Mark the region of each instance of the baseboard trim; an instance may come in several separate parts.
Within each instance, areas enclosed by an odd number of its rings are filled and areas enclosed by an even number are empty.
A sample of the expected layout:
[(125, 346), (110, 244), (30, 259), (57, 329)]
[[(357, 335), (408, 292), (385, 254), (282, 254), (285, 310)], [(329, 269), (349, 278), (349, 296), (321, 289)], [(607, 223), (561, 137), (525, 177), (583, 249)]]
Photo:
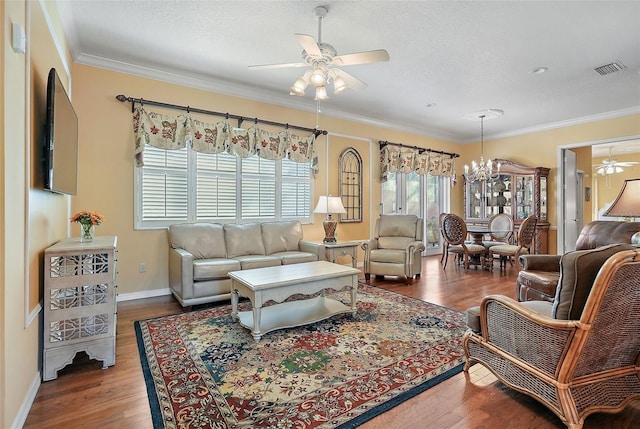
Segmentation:
[(11, 426), (12, 429), (19, 429), (23, 428), (29, 413), (34, 402), (40, 386), (41, 384), (41, 374), (38, 370), (35, 375), (35, 376), (20, 407), (19, 411), (14, 420)]
[(162, 289), (156, 289), (137, 292), (128, 293), (122, 294), (118, 294), (116, 301), (119, 302), (148, 298), (170, 295), (171, 293), (170, 288), (166, 288)]

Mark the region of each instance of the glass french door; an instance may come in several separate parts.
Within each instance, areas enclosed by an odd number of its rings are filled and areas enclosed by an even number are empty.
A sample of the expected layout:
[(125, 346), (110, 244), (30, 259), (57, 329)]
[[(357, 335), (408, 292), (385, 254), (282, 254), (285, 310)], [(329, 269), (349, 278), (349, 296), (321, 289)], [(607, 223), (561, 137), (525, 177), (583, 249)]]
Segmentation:
[(436, 254), (440, 253), (442, 245), (438, 222), (439, 213), (449, 211), (450, 203), (450, 178), (441, 176), (419, 175), (414, 172), (408, 173), (397, 172), (388, 174), (388, 180), (382, 184), (382, 201), (381, 214), (413, 214), (424, 220), (424, 236), (425, 254)]

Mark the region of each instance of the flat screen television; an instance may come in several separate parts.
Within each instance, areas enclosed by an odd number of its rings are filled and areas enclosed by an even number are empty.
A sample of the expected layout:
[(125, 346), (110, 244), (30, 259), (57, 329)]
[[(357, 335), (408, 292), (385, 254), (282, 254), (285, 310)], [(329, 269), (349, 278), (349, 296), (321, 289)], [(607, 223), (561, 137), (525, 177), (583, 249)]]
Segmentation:
[(51, 68), (48, 77), (47, 85), (46, 120), (44, 128), (43, 159), (45, 176), (44, 181), (44, 189), (58, 193), (75, 195), (77, 191), (78, 139), (78, 119), (70, 100), (55, 69)]

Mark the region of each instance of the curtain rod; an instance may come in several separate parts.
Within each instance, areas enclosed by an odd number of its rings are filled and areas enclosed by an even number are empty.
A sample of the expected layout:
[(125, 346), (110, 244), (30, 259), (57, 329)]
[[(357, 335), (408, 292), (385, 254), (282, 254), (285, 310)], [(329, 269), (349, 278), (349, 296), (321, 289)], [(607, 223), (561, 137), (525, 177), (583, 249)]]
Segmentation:
[(202, 109), (150, 100), (130, 97), (120, 94), (115, 97), (119, 102), (132, 102), (132, 113), (136, 102), (143, 106), (145, 104), (169, 108), (186, 111), (188, 113), (192, 112), (220, 116), (227, 118), (238, 119), (238, 126), (241, 126), (242, 122), (246, 120), (252, 120), (256, 123), (260, 122), (260, 123), (305, 131), (314, 133), (316, 137), (320, 135), (325, 135), (329, 133), (325, 130), (321, 130), (314, 128), (303, 127), (289, 124), (259, 119), (260, 118), (250, 118), (242, 116)]
[(428, 148), (421, 148), (416, 146), (412, 146), (399, 143), (395, 143), (386, 141), (379, 141), (380, 150), (385, 145), (390, 145), (394, 146), (412, 148), (418, 150), (419, 153), (427, 152), (430, 153), (438, 153), (442, 155), (448, 155), (452, 158), (456, 158), (460, 157), (460, 154), (443, 151), (436, 150)]

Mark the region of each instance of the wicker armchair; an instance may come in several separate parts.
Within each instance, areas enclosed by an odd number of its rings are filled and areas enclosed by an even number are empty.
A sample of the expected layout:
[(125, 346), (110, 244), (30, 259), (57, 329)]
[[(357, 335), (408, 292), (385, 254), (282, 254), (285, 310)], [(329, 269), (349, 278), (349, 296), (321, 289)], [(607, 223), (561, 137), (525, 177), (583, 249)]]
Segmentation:
[[(625, 245), (612, 245), (597, 249), (578, 252), (579, 257), (563, 268), (568, 271), (575, 269), (573, 281), (560, 282), (554, 303), (543, 301), (518, 302), (503, 296), (488, 296), (483, 299), (479, 314), (481, 334), (469, 330), (464, 336), (464, 347), (467, 360), (465, 372), (475, 361), (485, 365), (505, 384), (538, 400), (552, 411), (571, 429), (581, 429), (587, 415), (597, 412), (619, 412), (634, 399), (640, 398), (640, 297), (640, 249)], [(582, 266), (601, 267), (595, 276), (590, 270), (579, 270)]]

